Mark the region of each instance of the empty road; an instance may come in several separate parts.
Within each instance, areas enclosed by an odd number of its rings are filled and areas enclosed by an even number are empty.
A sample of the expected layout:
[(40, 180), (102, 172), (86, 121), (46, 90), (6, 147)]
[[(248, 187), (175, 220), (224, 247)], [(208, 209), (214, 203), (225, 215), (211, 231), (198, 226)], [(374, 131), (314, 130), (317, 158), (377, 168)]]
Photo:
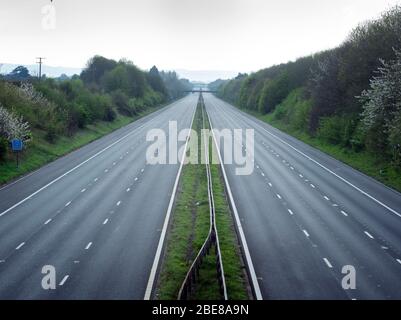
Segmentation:
[[(15, 182), (0, 188), (0, 299), (143, 299), (180, 164), (147, 166), (145, 156), (149, 143), (145, 138), (150, 129), (160, 128), (167, 132), (169, 121), (177, 120), (179, 130), (190, 127), (198, 98), (198, 94), (193, 94), (110, 134), (62, 158)], [(215, 129), (255, 129), (255, 153), (254, 172), (248, 176), (236, 176), (235, 165), (224, 165), (244, 231), (263, 299), (401, 299), (401, 195), (346, 165), (246, 114), (210, 94), (204, 94), (206, 108)], [(46, 265), (55, 266), (57, 290), (44, 290), (41, 285), (43, 276), (42, 269)], [(344, 267), (356, 270), (356, 289), (347, 291), (342, 285)]]
[[(348, 166), (239, 110), (209, 94), (204, 94), (204, 101), (214, 129), (255, 129), (255, 170), (251, 176), (235, 176), (235, 165), (224, 165), (242, 224), (262, 293), (263, 299), (401, 299), (401, 195)], [(352, 266), (356, 272), (356, 290), (345, 290), (342, 285), (344, 266)]]
[[(170, 121), (177, 120), (178, 129), (189, 128), (199, 96), (194, 93), (162, 109), (108, 135), (46, 166), (26, 177), (0, 189), (0, 299), (143, 299), (150, 272), (154, 259), (169, 202), (178, 171), (180, 165), (147, 165), (145, 155), (150, 142), (146, 142), (147, 130), (159, 128), (166, 132)], [(57, 290), (43, 290), (41, 284), (43, 276), (41, 268), (46, 265), (54, 266), (56, 271)]]

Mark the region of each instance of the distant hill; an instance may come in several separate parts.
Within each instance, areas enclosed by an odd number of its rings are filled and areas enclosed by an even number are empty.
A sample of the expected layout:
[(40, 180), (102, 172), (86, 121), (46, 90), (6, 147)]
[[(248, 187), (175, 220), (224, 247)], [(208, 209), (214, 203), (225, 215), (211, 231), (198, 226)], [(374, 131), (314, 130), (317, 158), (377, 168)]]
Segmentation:
[[(82, 68), (55, 67), (54, 66), (42, 65), (42, 74), (44, 74), (48, 77), (55, 78), (60, 76), (63, 74), (68, 75), (66, 76), (71, 76), (75, 74), (81, 74)], [(9, 73), (16, 68), (20, 64), (16, 64), (0, 63), (0, 74), (7, 74)], [(36, 76), (38, 73), (38, 65), (25, 65), (21, 64), (27, 68), (32, 76)]]

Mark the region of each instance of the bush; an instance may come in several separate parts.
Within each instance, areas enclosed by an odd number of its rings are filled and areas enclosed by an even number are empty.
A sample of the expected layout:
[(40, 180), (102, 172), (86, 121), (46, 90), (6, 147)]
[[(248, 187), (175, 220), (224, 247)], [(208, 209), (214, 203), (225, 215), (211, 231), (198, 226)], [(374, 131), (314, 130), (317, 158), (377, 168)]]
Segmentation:
[(111, 94), (113, 103), (121, 114), (129, 116), (132, 116), (136, 114), (136, 112), (129, 104), (129, 99), (127, 95), (121, 90), (116, 90)]
[(261, 96), (260, 95), (258, 110), (263, 114), (269, 113), (274, 110), (276, 106), (282, 102), (287, 96), (289, 93), (289, 88), (288, 77), (287, 73), (282, 73), (280, 76), (272, 80), (267, 80), (263, 88)]
[(320, 119), (319, 127), (317, 131), (317, 137), (327, 142), (332, 144), (345, 146), (349, 145), (354, 129), (353, 126), (353, 121), (349, 117), (341, 116), (333, 116), (331, 117), (324, 117)]
[(105, 121), (111, 122), (115, 120), (117, 116), (116, 111), (115, 113), (114, 109), (110, 106), (105, 109), (103, 119)]
[(273, 114), (273, 119), (282, 121), (288, 125), (293, 129), (303, 131), (307, 127), (309, 120), (311, 107), (312, 105), (311, 100), (306, 97), (304, 88), (299, 88), (292, 91), (286, 98), (282, 103), (277, 106)]

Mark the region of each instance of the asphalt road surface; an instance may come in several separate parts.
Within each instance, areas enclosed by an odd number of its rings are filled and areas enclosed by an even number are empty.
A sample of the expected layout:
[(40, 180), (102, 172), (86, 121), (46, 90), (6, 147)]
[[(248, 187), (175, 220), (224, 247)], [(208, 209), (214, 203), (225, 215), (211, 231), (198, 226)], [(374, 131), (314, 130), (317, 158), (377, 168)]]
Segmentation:
[[(0, 188), (0, 299), (143, 299), (148, 280), (179, 165), (147, 165), (145, 155), (150, 142), (145, 141), (148, 130), (159, 128), (167, 131), (169, 121), (177, 120), (179, 130), (190, 126), (198, 98), (198, 94), (192, 94), (162, 109), (108, 135), (48, 165), (16, 182)], [(41, 283), (44, 276), (41, 272), (44, 265), (55, 266), (57, 285), (56, 290), (43, 290)]]
[[(198, 94), (191, 94), (183, 99), (90, 144), (64, 157), (19, 180), (0, 189), (0, 299), (143, 299), (180, 164), (148, 166), (145, 156), (149, 143), (145, 138), (150, 129), (160, 128), (167, 132), (169, 120), (178, 120), (178, 129), (189, 128), (198, 98)], [(401, 299), (401, 195), (368, 177), (315, 149), (244, 113), (209, 94), (204, 94), (205, 104), (213, 125), (217, 129), (255, 129), (255, 160), (253, 173), (248, 176), (235, 175), (236, 165), (224, 165), (239, 214), (263, 299)], [(55, 266), (57, 290), (44, 290), (41, 285), (43, 277), (42, 268), (47, 265)], [(344, 266), (353, 267), (356, 272), (356, 290), (345, 290), (342, 285)]]
[[(205, 105), (215, 129), (255, 129), (255, 154), (254, 173), (248, 176), (236, 176), (235, 171), (236, 165), (224, 165), (241, 220), (263, 299), (401, 299), (401, 194), (394, 191), (329, 156), (266, 124), (209, 94), (204, 94)], [(356, 290), (347, 290), (342, 287), (343, 266), (352, 266), (356, 272)], [(236, 143), (242, 144), (237, 138)]]

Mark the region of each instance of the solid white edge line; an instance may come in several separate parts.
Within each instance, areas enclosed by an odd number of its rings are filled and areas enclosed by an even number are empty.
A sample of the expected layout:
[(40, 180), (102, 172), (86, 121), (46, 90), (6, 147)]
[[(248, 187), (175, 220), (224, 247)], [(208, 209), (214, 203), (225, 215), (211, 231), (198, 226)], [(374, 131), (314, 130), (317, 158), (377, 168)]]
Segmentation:
[[(189, 131), (187, 138), (180, 166), (176, 177), (167, 211), (164, 222), (159, 241), (155, 256), (149, 277), (146, 289), (145, 291), (144, 300), (150, 300), (152, 293), (155, 280), (164, 243), (168, 227), (173, 206), (175, 200), (175, 196), (177, 192), (179, 181), (183, 166), (187, 150), (187, 148), (190, 136), (190, 132)], [(197, 101), (196, 106), (194, 110), (190, 126), (192, 128), (195, 115), (197, 108)]]
[(274, 134), (269, 131), (256, 121), (251, 118), (248, 116), (247, 118), (252, 121), (256, 124), (262, 129), (270, 135), (276, 139), (289, 147), (309, 160), (313, 162), (320, 167), (336, 177), (353, 188), (372, 200), (386, 209), (401, 218), (401, 214), (392, 208), (388, 206), (379, 200), (375, 198), (368, 193), (353, 184), (330, 169), (325, 166), (290, 144)]
[(1, 213), (0, 212), (0, 217), (4, 215), (22, 204), (31, 198), (55, 183), (82, 166), (91, 160), (95, 158), (114, 146), (131, 135), (135, 132), (142, 128), (150, 122), (146, 122), (146, 123), (134, 129), (130, 132), (117, 140), (111, 144), (104, 148), (76, 166), (66, 172), (50, 182), (25, 198), (12, 206)]
[(252, 260), (247, 243), (242, 226), (234, 199), (231, 190), (226, 173), (222, 160), (220, 152), (218, 149), (218, 144), (214, 132), (213, 126), (209, 116), (206, 111), (210, 125), (217, 152), (219, 159), (222, 172), (225, 182), (227, 191), (231, 204), (238, 230), (242, 245), (245, 255), (245, 260), (248, 266), (252, 284), (255, 292), (255, 296), (256, 300), (261, 300), (263, 299), (255, 271)]

